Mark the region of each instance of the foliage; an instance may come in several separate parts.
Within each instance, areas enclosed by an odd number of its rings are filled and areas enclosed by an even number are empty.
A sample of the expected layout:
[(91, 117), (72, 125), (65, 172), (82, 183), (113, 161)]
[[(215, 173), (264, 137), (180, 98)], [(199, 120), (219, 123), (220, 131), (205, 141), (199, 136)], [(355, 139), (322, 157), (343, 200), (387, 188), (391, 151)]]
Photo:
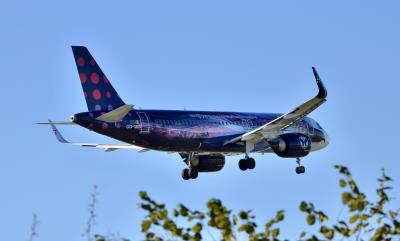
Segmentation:
[[(240, 235), (251, 241), (276, 241), (281, 240), (281, 229), (277, 226), (286, 218), (283, 210), (276, 212), (275, 216), (260, 227), (256, 222), (251, 210), (246, 210), (235, 213), (230, 210), (218, 199), (210, 199), (207, 203), (205, 211), (192, 210), (180, 203), (175, 209), (169, 210), (163, 205), (150, 198), (146, 192), (142, 191), (138, 194), (141, 199), (140, 208), (145, 211), (146, 215), (141, 224), (141, 230), (144, 235), (144, 240), (149, 241), (177, 240), (198, 241), (203, 240), (203, 236), (207, 234), (212, 240), (216, 240), (211, 233), (219, 233), (218, 240), (229, 241), (237, 240)], [(343, 177), (339, 181), (339, 185), (343, 190), (341, 197), (343, 207), (342, 212), (337, 220), (332, 222), (325, 213), (317, 209), (313, 203), (304, 201), (300, 203), (299, 208), (305, 215), (307, 230), (317, 230), (313, 232), (301, 232), (297, 240), (315, 241), (320, 240), (371, 240), (371, 241), (400, 239), (400, 231), (399, 210), (389, 210), (387, 204), (392, 200), (387, 193), (392, 187), (388, 184), (393, 180), (386, 175), (383, 169), (381, 176), (378, 180), (379, 186), (376, 190), (378, 200), (372, 201), (360, 190), (348, 168), (341, 166), (334, 166)], [(105, 241), (104, 237), (98, 236), (97, 241)]]

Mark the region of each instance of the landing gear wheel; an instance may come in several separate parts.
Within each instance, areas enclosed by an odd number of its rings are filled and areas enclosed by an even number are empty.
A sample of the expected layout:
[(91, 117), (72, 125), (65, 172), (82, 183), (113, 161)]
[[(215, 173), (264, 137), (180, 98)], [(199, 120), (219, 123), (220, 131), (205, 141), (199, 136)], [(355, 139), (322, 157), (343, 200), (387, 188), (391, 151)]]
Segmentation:
[(247, 157), (247, 158), (239, 160), (239, 163), (238, 163), (240, 170), (244, 171), (248, 169), (254, 169), (256, 165), (255, 160), (253, 158)]
[(297, 166), (295, 170), (297, 174), (301, 174), (305, 172), (305, 167), (303, 166), (298, 166), (298, 168)]
[(183, 179), (185, 180), (189, 180), (191, 177), (189, 173), (189, 169), (185, 168), (186, 169), (183, 169), (181, 174)]
[(254, 159), (252, 158), (248, 158), (247, 161), (247, 168), (250, 169), (254, 169), (256, 165), (256, 163)]
[(196, 179), (198, 176), (198, 171), (196, 169), (192, 168), (188, 170), (188, 172), (191, 179)]
[(245, 171), (247, 168), (247, 160), (245, 159), (240, 159), (238, 164), (240, 169), (240, 170)]

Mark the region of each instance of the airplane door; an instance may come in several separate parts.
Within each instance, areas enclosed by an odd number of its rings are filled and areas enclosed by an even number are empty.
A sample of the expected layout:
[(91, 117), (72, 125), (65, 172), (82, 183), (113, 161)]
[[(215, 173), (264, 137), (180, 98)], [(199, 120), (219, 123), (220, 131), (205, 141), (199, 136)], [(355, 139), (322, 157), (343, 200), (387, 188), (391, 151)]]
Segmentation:
[(145, 112), (138, 112), (137, 114), (139, 118), (141, 128), (139, 133), (142, 134), (148, 134), (150, 131), (150, 125), (149, 120)]

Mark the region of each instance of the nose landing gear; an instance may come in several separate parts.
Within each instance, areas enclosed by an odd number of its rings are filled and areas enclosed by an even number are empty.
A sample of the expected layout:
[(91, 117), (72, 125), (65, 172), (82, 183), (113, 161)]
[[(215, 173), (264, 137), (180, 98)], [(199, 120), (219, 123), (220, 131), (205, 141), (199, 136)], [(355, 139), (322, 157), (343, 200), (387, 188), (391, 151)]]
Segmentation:
[(298, 166), (295, 168), (295, 170), (297, 174), (301, 174), (305, 173), (305, 167), (301, 165), (300, 161), (301, 162), (300, 158), (296, 158), (296, 162)]

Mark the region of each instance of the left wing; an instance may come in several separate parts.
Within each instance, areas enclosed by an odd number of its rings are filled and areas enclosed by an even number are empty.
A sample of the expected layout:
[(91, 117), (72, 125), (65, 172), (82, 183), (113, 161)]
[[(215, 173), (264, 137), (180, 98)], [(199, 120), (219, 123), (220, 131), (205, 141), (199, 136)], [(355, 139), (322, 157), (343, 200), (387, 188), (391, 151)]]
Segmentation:
[(81, 146), (86, 147), (90, 147), (101, 148), (108, 152), (121, 149), (133, 149), (137, 150), (141, 152), (149, 151), (151, 149), (148, 149), (133, 145), (129, 144), (107, 144), (87, 143), (73, 143), (66, 140), (61, 134), (54, 124), (49, 120), (49, 122), (54, 133), (56, 137), (59, 142), (64, 143)]
[(295, 123), (303, 118), (317, 108), (326, 101), (327, 91), (322, 82), (314, 66), (312, 68), (318, 87), (319, 91), (317, 95), (313, 98), (302, 104), (286, 114), (282, 115), (266, 124), (255, 129), (231, 140), (225, 142), (225, 145), (231, 143), (239, 141), (249, 141), (253, 143), (257, 143), (263, 139), (267, 139), (272, 137), (281, 131), (288, 128)]

